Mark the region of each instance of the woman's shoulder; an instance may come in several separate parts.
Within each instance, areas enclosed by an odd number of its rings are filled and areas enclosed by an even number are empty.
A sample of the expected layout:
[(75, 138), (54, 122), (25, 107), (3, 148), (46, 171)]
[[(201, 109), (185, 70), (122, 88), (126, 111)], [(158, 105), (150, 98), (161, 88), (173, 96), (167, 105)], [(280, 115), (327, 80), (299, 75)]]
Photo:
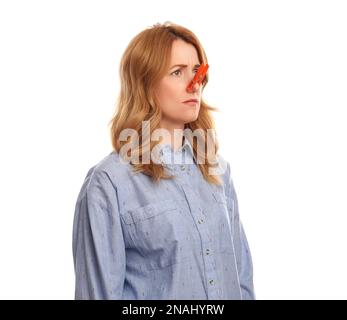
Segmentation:
[(113, 188), (116, 188), (117, 184), (126, 182), (125, 179), (129, 178), (130, 164), (126, 163), (124, 160), (120, 159), (119, 155), (116, 151), (112, 151), (107, 155), (95, 164), (88, 170), (83, 183), (82, 190), (88, 190), (96, 188), (103, 188), (113, 186)]
[(114, 150), (111, 152), (94, 165), (91, 169), (92, 169), (97, 172), (103, 172), (110, 173), (115, 171), (115, 170), (119, 171), (123, 171), (128, 169), (128, 165), (125, 161), (121, 159), (118, 153)]
[(224, 185), (227, 186), (233, 185), (232, 172), (230, 162), (224, 157), (220, 154), (218, 154), (218, 169), (220, 176), (223, 181)]
[(217, 157), (218, 164), (217, 171), (216, 171), (218, 175), (219, 175), (223, 178), (230, 173), (230, 164), (226, 159), (226, 158), (219, 153), (217, 154), (218, 158)]

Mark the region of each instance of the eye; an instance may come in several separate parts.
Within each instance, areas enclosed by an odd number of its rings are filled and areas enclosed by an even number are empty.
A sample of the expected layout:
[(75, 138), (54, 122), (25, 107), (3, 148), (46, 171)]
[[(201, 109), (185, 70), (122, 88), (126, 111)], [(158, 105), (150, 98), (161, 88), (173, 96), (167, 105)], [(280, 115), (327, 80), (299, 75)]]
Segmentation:
[(182, 70), (179, 69), (175, 70), (175, 71), (170, 74), (173, 74), (178, 75), (177, 72), (182, 72), (180, 71)]
[[(173, 76), (173, 74), (177, 76), (179, 75), (178, 72), (181, 73), (181, 69), (178, 69), (171, 73)], [(198, 70), (199, 69), (194, 69), (194, 73), (196, 73)]]

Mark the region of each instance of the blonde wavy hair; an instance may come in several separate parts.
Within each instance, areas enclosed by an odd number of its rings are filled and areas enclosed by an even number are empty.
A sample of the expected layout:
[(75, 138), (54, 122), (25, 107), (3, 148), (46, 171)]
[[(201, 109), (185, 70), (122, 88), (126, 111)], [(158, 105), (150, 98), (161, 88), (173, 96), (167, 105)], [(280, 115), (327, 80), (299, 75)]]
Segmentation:
[[(182, 26), (169, 22), (162, 24), (156, 24), (142, 31), (131, 40), (122, 56), (119, 71), (121, 88), (116, 105), (116, 110), (109, 124), (113, 149), (119, 153), (123, 145), (129, 142), (118, 139), (123, 129), (133, 129), (138, 133), (139, 141), (138, 148), (132, 151), (133, 155), (138, 156), (140, 162), (136, 164), (130, 162), (135, 172), (141, 172), (151, 177), (154, 182), (158, 182), (162, 179), (171, 179), (175, 176), (167, 175), (162, 164), (154, 163), (151, 158), (149, 163), (141, 163), (145, 150), (152, 150), (160, 141), (145, 140), (141, 135), (142, 121), (150, 122), (150, 134), (159, 127), (161, 116), (161, 110), (154, 93), (156, 87), (169, 68), (172, 44), (176, 39), (181, 39), (194, 46), (197, 52), (200, 64), (208, 62), (205, 52), (200, 42), (193, 32)], [(205, 180), (213, 184), (221, 184), (220, 176), (210, 174), (208, 169), (216, 166), (218, 143), (216, 135), (211, 136), (214, 146), (212, 153), (206, 147), (207, 129), (215, 130), (215, 125), (210, 111), (218, 111), (218, 109), (209, 105), (201, 98), (199, 114), (195, 121), (185, 124), (185, 129), (189, 129), (193, 132), (197, 129), (204, 134), (200, 137), (205, 144), (204, 154), (199, 154), (204, 160), (197, 164)], [(195, 160), (198, 155), (197, 140), (191, 139)], [(202, 91), (208, 82), (208, 72), (202, 85)], [(144, 141), (149, 141), (149, 147), (145, 148)]]

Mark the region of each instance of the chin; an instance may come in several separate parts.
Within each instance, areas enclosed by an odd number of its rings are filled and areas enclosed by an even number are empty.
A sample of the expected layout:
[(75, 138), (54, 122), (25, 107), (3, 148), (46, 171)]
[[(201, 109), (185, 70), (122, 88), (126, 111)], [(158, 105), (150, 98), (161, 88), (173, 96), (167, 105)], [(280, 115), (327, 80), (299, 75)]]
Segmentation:
[(189, 111), (184, 113), (184, 114), (181, 115), (182, 119), (185, 123), (187, 123), (191, 122), (196, 121), (199, 115), (199, 114), (198, 110), (189, 110)]
[(188, 123), (196, 121), (198, 117), (198, 115), (192, 117), (188, 117), (186, 118), (182, 121), (186, 124), (188, 124)]

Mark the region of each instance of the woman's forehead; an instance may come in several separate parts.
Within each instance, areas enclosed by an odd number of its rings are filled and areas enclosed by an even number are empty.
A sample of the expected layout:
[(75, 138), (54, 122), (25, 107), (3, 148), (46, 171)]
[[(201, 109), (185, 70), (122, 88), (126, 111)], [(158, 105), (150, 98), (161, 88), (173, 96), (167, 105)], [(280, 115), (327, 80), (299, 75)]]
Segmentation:
[(170, 67), (174, 65), (184, 64), (185, 65), (198, 65), (199, 61), (197, 51), (195, 47), (193, 45), (186, 42), (182, 40), (177, 40), (173, 42), (173, 43), (171, 51), (171, 62)]

